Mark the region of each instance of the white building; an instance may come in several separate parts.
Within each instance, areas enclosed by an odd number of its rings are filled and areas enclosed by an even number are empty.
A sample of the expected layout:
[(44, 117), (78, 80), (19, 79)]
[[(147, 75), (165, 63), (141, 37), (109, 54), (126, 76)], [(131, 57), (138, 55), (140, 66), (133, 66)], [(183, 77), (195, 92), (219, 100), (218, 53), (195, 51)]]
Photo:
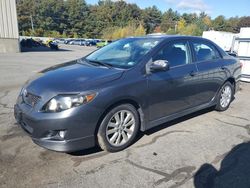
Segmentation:
[(20, 51), (19, 44), (19, 36), (17, 18), (16, 5), (16, 1), (14, 0), (0, 0), (0, 53), (11, 52), (18, 52)]
[(243, 81), (250, 82), (250, 28), (246, 28), (241, 28), (239, 35), (235, 40), (233, 47), (235, 51), (236, 51), (241, 62), (243, 66), (242, 65), (242, 69), (241, 80)]

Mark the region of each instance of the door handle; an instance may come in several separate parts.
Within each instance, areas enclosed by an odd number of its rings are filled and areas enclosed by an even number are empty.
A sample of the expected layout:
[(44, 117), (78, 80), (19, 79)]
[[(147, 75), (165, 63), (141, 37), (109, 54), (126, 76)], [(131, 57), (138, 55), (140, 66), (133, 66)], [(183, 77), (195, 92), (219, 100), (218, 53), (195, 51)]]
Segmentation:
[(194, 76), (196, 75), (196, 72), (194, 71), (192, 71), (188, 74), (193, 77)]
[(221, 68), (222, 70), (226, 70), (226, 67), (222, 66)]

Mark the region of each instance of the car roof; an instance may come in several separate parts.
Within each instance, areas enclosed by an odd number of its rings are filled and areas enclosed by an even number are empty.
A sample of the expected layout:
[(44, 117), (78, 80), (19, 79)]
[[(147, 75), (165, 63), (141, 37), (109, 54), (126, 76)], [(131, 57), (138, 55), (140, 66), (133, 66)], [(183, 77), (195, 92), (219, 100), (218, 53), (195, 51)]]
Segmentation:
[(145, 36), (131, 37), (127, 37), (130, 38), (134, 38), (143, 39), (154, 38), (169, 39), (204, 39), (204, 38), (196, 36), (192, 36), (180, 35), (175, 35), (159, 34), (150, 34)]
[(197, 39), (204, 42), (208, 42), (214, 44), (212, 45), (216, 46), (217, 50), (219, 50), (222, 55), (225, 56), (226, 54), (217, 44), (212, 41), (205, 38), (204, 38), (197, 36), (193, 36), (179, 35), (175, 35), (159, 34), (148, 34), (150, 35), (135, 37), (129, 37), (127, 38), (143, 39), (149, 39), (158, 38), (163, 40), (164, 41), (174, 39), (172, 40), (179, 39), (189, 39), (193, 40)]

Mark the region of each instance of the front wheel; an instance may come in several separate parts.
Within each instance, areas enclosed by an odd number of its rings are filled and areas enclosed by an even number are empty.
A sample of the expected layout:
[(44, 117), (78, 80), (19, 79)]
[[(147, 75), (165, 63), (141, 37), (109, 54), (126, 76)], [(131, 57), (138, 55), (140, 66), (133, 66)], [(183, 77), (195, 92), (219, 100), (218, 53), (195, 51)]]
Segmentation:
[(234, 94), (234, 92), (232, 84), (230, 82), (226, 82), (222, 87), (219, 92), (217, 98), (217, 104), (215, 109), (218, 111), (223, 111), (227, 110), (230, 105), (231, 102)]
[(134, 106), (130, 104), (123, 104), (114, 108), (106, 114), (106, 115), (102, 121), (98, 131), (97, 138), (99, 146), (105, 151), (114, 152), (120, 151), (126, 148), (131, 144), (132, 144), (136, 136), (139, 129), (140, 122), (138, 113)]

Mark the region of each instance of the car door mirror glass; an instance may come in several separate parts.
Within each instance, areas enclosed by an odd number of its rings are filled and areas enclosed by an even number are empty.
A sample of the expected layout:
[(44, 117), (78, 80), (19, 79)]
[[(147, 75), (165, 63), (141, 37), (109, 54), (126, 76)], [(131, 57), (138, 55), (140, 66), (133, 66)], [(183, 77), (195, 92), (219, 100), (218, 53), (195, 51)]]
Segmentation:
[(165, 60), (157, 60), (153, 62), (152, 63), (150, 66), (150, 71), (153, 72), (165, 71), (169, 70), (169, 62)]

